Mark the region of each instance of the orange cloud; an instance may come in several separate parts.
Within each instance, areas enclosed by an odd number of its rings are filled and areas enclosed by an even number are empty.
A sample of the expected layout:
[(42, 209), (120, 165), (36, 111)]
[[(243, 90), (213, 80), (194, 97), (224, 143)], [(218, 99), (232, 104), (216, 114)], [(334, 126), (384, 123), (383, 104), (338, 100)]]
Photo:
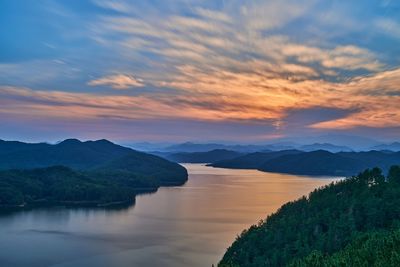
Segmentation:
[(173, 81), (165, 82), (163, 86), (177, 88), (190, 94), (181, 94), (155, 93), (137, 96), (109, 95), (33, 90), (25, 88), (7, 87), (0, 87), (0, 113), (20, 116), (59, 117), (82, 119), (111, 118), (132, 120), (154, 118), (160, 119), (165, 118), (213, 121), (255, 121), (266, 122), (279, 128), (285, 127), (285, 118), (291, 110), (310, 109), (317, 107), (335, 108), (346, 110), (355, 110), (344, 117), (311, 125), (308, 126), (312, 128), (323, 129), (343, 129), (362, 126), (371, 127), (391, 127), (400, 125), (400, 111), (398, 105), (400, 101), (400, 69), (391, 70), (364, 77), (358, 77), (346, 82), (329, 82), (321, 80), (295, 80), (264, 76), (262, 72), (258, 73), (237, 73), (225, 71), (215, 72), (211, 75), (190, 67), (182, 67), (180, 70), (181, 76), (175, 77)]
[[(277, 129), (285, 126), (285, 120), (290, 111), (323, 107), (352, 111), (343, 117), (306, 126), (316, 129), (343, 129), (362, 126), (375, 127), (400, 126), (400, 67), (389, 70), (378, 55), (363, 46), (350, 43), (342, 44), (343, 39), (334, 43), (331, 38), (301, 41), (295, 36), (285, 35), (278, 30), (310, 11), (315, 1), (295, 0), (244, 3), (239, 6), (226, 4), (225, 9), (216, 11), (193, 6), (191, 15), (171, 13), (145, 16), (129, 16), (129, 14), (142, 14), (128, 3), (122, 5), (115, 1), (97, 0), (98, 5), (121, 13), (117, 15), (101, 17), (92, 27), (91, 38), (125, 60), (123, 66), (135, 61), (147, 67), (136, 67), (139, 79), (129, 74), (115, 74), (88, 81), (89, 86), (108, 86), (115, 89), (125, 89), (147, 85), (151, 87), (174, 89), (164, 93), (150, 93), (134, 96), (124, 95), (124, 91), (107, 95), (40, 90), (12, 87), (0, 87), (0, 113), (22, 116), (27, 115), (49, 117), (73, 117), (79, 119), (92, 119), (108, 117), (131, 120), (153, 118), (170, 118), (212, 121), (254, 121), (271, 124)], [(389, 21), (379, 21), (376, 26), (392, 31), (396, 25)], [(3, 77), (9, 76), (11, 66), (3, 66)], [(325, 20), (339, 21), (336, 17)]]

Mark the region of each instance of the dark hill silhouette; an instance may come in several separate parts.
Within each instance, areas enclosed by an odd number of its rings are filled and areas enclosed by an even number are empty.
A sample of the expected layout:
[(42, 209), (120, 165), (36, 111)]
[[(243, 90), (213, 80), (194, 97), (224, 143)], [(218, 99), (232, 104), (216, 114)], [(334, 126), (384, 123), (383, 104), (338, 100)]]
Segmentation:
[(30, 144), (19, 142), (0, 141), (0, 206), (29, 204), (38, 202), (99, 203), (121, 201), (125, 202), (131, 200), (138, 192), (150, 192), (156, 190), (159, 186), (181, 185), (186, 182), (188, 174), (185, 168), (175, 163), (162, 158), (117, 145), (107, 140), (90, 141), (82, 142), (76, 139), (68, 139), (58, 144), (54, 145), (42, 143), (38, 144)]
[(357, 159), (346, 157), (323, 150), (319, 150), (315, 151), (291, 155), (285, 155), (271, 159), (260, 166), (258, 169), (264, 171), (273, 172), (288, 173), (304, 175), (330, 175), (341, 176), (350, 175), (358, 172), (364, 169), (364, 165), (363, 162)]
[(366, 168), (379, 167), (386, 172), (391, 165), (400, 164), (400, 152), (375, 151), (361, 152), (342, 152), (334, 153), (322, 150), (308, 152), (304, 152), (296, 150), (288, 150), (286, 151), (259, 153), (253, 153), (241, 156), (230, 160), (214, 162), (209, 166), (218, 167), (248, 169), (258, 169), (263, 171), (307, 175), (326, 175), (345, 176), (357, 173)]
[(261, 166), (266, 162), (271, 159), (285, 155), (303, 153), (298, 150), (281, 150), (283, 151), (271, 152), (259, 152), (251, 153), (234, 158), (233, 159), (217, 161), (209, 165), (209, 166), (225, 168), (242, 169), (257, 169)]
[(115, 159), (101, 166), (97, 170), (107, 171), (108, 170), (133, 173), (151, 177), (151, 178), (155, 178), (159, 181), (159, 185), (163, 186), (176, 185), (180, 185), (187, 181), (187, 172), (185, 168), (180, 165), (161, 158), (157, 156), (140, 152), (135, 153), (130, 153), (121, 157)]
[(121, 157), (130, 153), (141, 153), (134, 150), (114, 144), (106, 140), (90, 141), (82, 142), (76, 139), (68, 139), (55, 145), (43, 143), (35, 144), (31, 144), (19, 142), (5, 141), (0, 142), (0, 169), (8, 169), (15, 168), (24, 169), (39, 168), (57, 165), (62, 165), (77, 169), (88, 169), (97, 167), (117, 157)]

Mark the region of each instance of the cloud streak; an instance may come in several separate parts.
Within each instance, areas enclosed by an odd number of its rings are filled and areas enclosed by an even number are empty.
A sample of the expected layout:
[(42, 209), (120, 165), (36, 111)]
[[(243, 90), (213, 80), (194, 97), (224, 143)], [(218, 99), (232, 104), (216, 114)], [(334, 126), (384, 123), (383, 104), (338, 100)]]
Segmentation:
[[(383, 128), (400, 126), (400, 112), (398, 106), (400, 94), (400, 59), (386, 48), (397, 47), (387, 39), (399, 45), (396, 27), (399, 23), (395, 16), (391, 16), (390, 4), (376, 6), (377, 14), (369, 13), (374, 8), (365, 8), (359, 13), (348, 11), (360, 6), (349, 2), (327, 4), (323, 1), (310, 0), (230, 1), (174, 1), (167, 4), (118, 0), (92, 0), (96, 7), (86, 13), (82, 22), (83, 27), (67, 33), (66, 41), (84, 37), (87, 44), (72, 51), (64, 49), (62, 55), (55, 58), (0, 65), (0, 104), (0, 114), (12, 117), (30, 116), (52, 118), (73, 118), (86, 121), (113, 118), (127, 123), (142, 120), (188, 120), (214, 123), (243, 122), (268, 125), (270, 132), (264, 136), (279, 136), (291, 130), (293, 111), (308, 115), (332, 110), (337, 116), (322, 116), (320, 120), (303, 120), (296, 123), (311, 131), (345, 130), (363, 127)], [(56, 44), (53, 50), (60, 50), (60, 44)]]
[[(0, 87), (1, 103), (0, 113), (5, 114), (22, 116), (26, 113), (30, 116), (47, 117), (53, 118), (74, 116), (78, 119), (94, 119), (104, 117), (111, 117), (128, 120), (147, 119), (186, 119), (206, 121), (256, 121), (284, 126), (286, 118), (294, 109), (301, 110), (320, 108), (347, 110), (351, 111), (344, 114), (342, 118), (319, 122), (308, 126), (312, 128), (323, 129), (348, 128), (364, 126), (369, 127), (393, 127), (400, 124), (400, 113), (398, 107), (400, 100), (400, 69), (391, 70), (368, 76), (355, 78), (345, 82), (337, 83), (315, 80), (264, 79), (263, 76), (225, 72), (212, 76), (206, 74), (200, 75), (195, 69), (186, 69), (186, 75), (189, 81), (174, 82), (170, 86), (192, 92), (190, 94), (174, 95), (163, 93), (133, 96), (103, 95), (83, 93), (70, 93), (58, 91), (31, 90), (27, 88), (5, 87)], [(196, 76), (196, 82), (192, 83), (192, 76)], [(230, 88), (229, 93), (225, 93), (225, 88)], [(214, 89), (214, 93), (209, 91), (210, 86)]]
[(103, 77), (98, 79), (92, 80), (88, 82), (88, 85), (93, 86), (109, 86), (114, 89), (127, 89), (133, 87), (140, 87), (144, 86), (143, 80), (135, 78), (135, 77), (131, 75), (121, 74), (114, 74), (116, 75), (111, 75)]

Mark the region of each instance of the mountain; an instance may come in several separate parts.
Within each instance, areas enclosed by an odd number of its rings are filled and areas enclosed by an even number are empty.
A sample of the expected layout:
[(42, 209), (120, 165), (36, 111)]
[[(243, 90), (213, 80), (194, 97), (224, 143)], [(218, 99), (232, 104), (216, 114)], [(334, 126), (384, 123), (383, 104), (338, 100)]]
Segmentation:
[(383, 144), (375, 146), (374, 146), (370, 149), (376, 150), (380, 150), (380, 151), (384, 150), (397, 152), (400, 151), (400, 142), (394, 142), (390, 144)]
[(217, 149), (226, 149), (226, 146), (221, 144), (210, 143), (206, 144), (198, 144), (190, 142), (186, 142), (186, 143), (172, 145), (165, 148), (165, 151), (180, 152), (189, 152), (187, 153), (196, 152), (205, 152)]
[(172, 145), (172, 143), (159, 142), (155, 143), (147, 142), (125, 142), (120, 144), (122, 145), (122, 146), (131, 148), (137, 150), (145, 152), (156, 151), (163, 151), (164, 149), (165, 148)]
[(191, 152), (170, 153), (165, 155), (165, 158), (172, 161), (176, 162), (185, 163), (206, 163), (218, 161), (223, 160), (227, 160), (238, 157), (239, 156), (243, 154), (238, 152), (222, 149), (216, 149), (211, 151), (203, 152), (195, 152), (189, 153)]
[(271, 146), (269, 145), (229, 145), (213, 143), (200, 144), (189, 142), (185, 142), (187, 143), (178, 144), (166, 147), (163, 151), (170, 152), (208, 152), (208, 151), (221, 149), (234, 151), (246, 153), (266, 150), (270, 150)]
[(180, 165), (150, 154), (139, 152), (134, 152), (112, 160), (95, 169), (97, 171), (116, 171), (120, 172), (137, 174), (155, 179), (157, 180), (158, 186), (174, 186), (181, 185), (187, 181), (187, 177), (188, 175), (186, 169)]
[(285, 204), (275, 213), (244, 231), (227, 250), (218, 266), (223, 267), (254, 267), (265, 266), (274, 267), (283, 266), (292, 267), (325, 266), (329, 267), (340, 266), (400, 266), (400, 229), (399, 225), (400, 217), (400, 166), (393, 166), (387, 177), (383, 176), (381, 170), (376, 168), (364, 171), (357, 176), (354, 176), (315, 190), (308, 195), (291, 202)]
[(178, 164), (169, 161), (162, 158), (117, 145), (107, 140), (90, 141), (82, 142), (76, 139), (69, 139), (54, 145), (42, 143), (38, 144), (31, 144), (16, 142), (0, 141), (0, 196), (0, 205), (20, 205), (24, 203), (34, 203), (38, 201), (70, 201), (74, 202), (91, 201), (97, 203), (101, 203), (105, 201), (125, 201), (132, 198), (139, 192), (155, 191), (159, 186), (180, 185), (186, 182), (188, 176), (186, 169)]
[(0, 169), (4, 169), (21, 168), (25, 169), (47, 167), (57, 165), (62, 165), (77, 169), (87, 169), (95, 167), (105, 163), (111, 159), (133, 153), (141, 153), (131, 149), (114, 144), (109, 141), (105, 140), (90, 141), (82, 142), (76, 139), (67, 139), (55, 145), (43, 143), (33, 144), (18, 142), (0, 141)]
[(263, 171), (287, 173), (305, 175), (324, 175), (347, 176), (361, 171), (366, 168), (379, 167), (383, 169), (386, 172), (391, 165), (400, 164), (400, 152), (396, 153), (389, 153), (377, 151), (361, 152), (345, 152), (333, 153), (319, 149), (318, 151), (306, 152), (294, 155), (287, 155), (272, 159), (258, 168)]
[(349, 152), (353, 150), (349, 148), (350, 147), (334, 145), (329, 143), (316, 143), (308, 145), (303, 145), (299, 147), (299, 150), (310, 152), (311, 151), (321, 150), (325, 150), (331, 152)]
[(257, 169), (261, 166), (266, 162), (272, 159), (285, 155), (297, 154), (302, 152), (298, 150), (282, 150), (284, 151), (270, 152), (259, 152), (251, 153), (237, 157), (232, 159), (216, 161), (208, 165), (210, 166), (215, 167), (225, 168), (240, 169)]
[(287, 139), (290, 141), (295, 140), (303, 144), (320, 143), (327, 143), (334, 144), (338, 146), (343, 146), (348, 147), (355, 151), (361, 151), (370, 150), (371, 147), (380, 144), (380, 142), (376, 140), (366, 137), (354, 135), (340, 134), (325, 134), (327, 135), (322, 135), (302, 137), (297, 136), (292, 139)]
[[(291, 150), (295, 149), (308, 152), (318, 150), (324, 150), (334, 152), (368, 151), (373, 146), (380, 145), (380, 142), (367, 138), (358, 136), (340, 135), (325, 135), (321, 136), (293, 139), (283, 139), (263, 144), (238, 144), (234, 145), (230, 144), (210, 143), (203, 143), (205, 144), (188, 142), (164, 147), (156, 150), (166, 152), (205, 152), (217, 149), (223, 149), (246, 153)], [(394, 143), (392, 147), (397, 147), (398, 144)], [(383, 149), (374, 149), (377, 150), (385, 150)]]
[(365, 165), (366, 167), (377, 166), (381, 168), (385, 171), (387, 171), (391, 165), (399, 164), (400, 162), (400, 152), (383, 151), (379, 151), (373, 150), (372, 151), (354, 152), (340, 152), (335, 154), (348, 158), (362, 161)]
[[(263, 164), (258, 169), (263, 171), (272, 172), (287, 173), (303, 175), (327, 175), (344, 176), (353, 174), (364, 169), (367, 164), (363, 164), (363, 162), (357, 159), (346, 157), (322, 150), (307, 152), (289, 155), (285, 155), (271, 159)], [(374, 165), (370, 166), (374, 168)]]
[(211, 166), (216, 167), (240, 169), (257, 169), (263, 171), (295, 174), (304, 175), (326, 175), (345, 176), (357, 173), (365, 168), (380, 167), (386, 172), (391, 165), (400, 164), (400, 152), (373, 151), (363, 152), (341, 152), (333, 153), (328, 151), (322, 150), (307, 152), (296, 150), (284, 150), (284, 151), (261, 153), (262, 152), (251, 153), (235, 158), (229, 160), (219, 161), (209, 164)]

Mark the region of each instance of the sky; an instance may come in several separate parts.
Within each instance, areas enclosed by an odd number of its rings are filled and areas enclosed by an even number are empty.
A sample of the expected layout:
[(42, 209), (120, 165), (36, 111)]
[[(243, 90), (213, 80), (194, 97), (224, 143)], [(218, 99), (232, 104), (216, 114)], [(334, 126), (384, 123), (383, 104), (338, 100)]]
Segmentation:
[(310, 0), (270, 0), (266, 1), (210, 0), (141, 1), (115, 0), (2, 0), (0, 7), (0, 138), (10, 140), (39, 141), (55, 141), (71, 137), (86, 139), (106, 138), (121, 142), (139, 141), (162, 142), (198, 141), (255, 142), (272, 142), (277, 140), (335, 134), (353, 135), (387, 141), (398, 140), (400, 135), (400, 2), (387, 0), (356, 0), (352, 1)]

